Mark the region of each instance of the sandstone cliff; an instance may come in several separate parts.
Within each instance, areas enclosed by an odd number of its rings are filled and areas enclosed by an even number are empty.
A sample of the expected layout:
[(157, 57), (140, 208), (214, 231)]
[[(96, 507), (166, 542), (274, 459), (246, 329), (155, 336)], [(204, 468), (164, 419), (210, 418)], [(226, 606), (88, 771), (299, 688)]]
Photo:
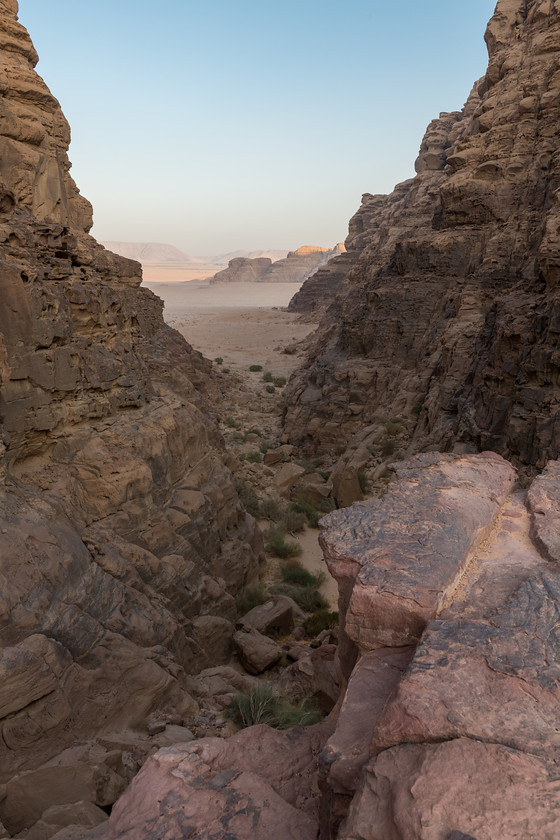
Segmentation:
[(91, 206), (79, 193), (69, 174), (69, 130), (58, 103), (33, 69), (38, 59), (25, 29), (18, 22), (16, 0), (1, 0), (0, 247), (0, 819), (13, 834), (36, 821), (47, 806), (86, 799), (105, 808), (116, 798), (139, 755), (133, 742), (106, 740), (88, 763), (71, 745), (133, 726), (144, 730), (153, 716), (193, 714), (197, 708), (188, 691), (188, 674), (228, 657), (235, 615), (235, 594), (258, 572), (262, 538), (240, 505), (221, 455), (222, 444), (204, 396), (220, 394), (209, 364), (162, 321), (162, 301), (141, 287), (140, 265), (107, 252), (90, 237)]
[(311, 246), (303, 246), (295, 251), (288, 253), (286, 258), (274, 261), (268, 258), (248, 258), (240, 257), (230, 260), (228, 267), (211, 278), (210, 283), (235, 282), (288, 282), (301, 283), (314, 274), (319, 268), (344, 251), (344, 245), (340, 243), (332, 249), (328, 249)]
[(357, 256), (340, 292), (324, 319), (305, 366), (290, 384), (285, 424), (288, 439), (308, 453), (342, 451), (355, 434), (361, 437), (360, 445), (374, 447), (383, 435), (383, 426), (397, 417), (404, 430), (398, 443), (401, 454), (426, 449), (493, 449), (519, 464), (538, 469), (560, 452), (557, 388), (560, 227), (560, 165), (556, 140), (560, 117), (560, 9), (557, 2), (500, 0), (486, 32), (490, 66), (460, 113), (444, 114), (430, 125), (422, 144), (415, 178), (398, 186), (390, 196), (367, 196), (352, 223), (350, 240), (360, 239), (349, 251)]

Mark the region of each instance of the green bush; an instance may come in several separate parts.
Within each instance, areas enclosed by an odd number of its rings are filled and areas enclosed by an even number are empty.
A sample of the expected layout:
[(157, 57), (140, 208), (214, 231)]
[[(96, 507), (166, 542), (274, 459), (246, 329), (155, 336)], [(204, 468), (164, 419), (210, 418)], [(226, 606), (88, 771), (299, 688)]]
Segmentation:
[(259, 438), (263, 438), (264, 437), (263, 433), (260, 429), (256, 428), (250, 428), (245, 434), (245, 439), (250, 435), (252, 434), (258, 436)]
[(317, 611), (314, 615), (309, 616), (303, 623), (303, 627), (306, 633), (311, 637), (316, 637), (322, 632), (327, 629), (331, 629), (337, 626), (339, 621), (339, 612), (332, 612), (327, 609)]
[(395, 441), (384, 438), (381, 442), (381, 451), (384, 456), (388, 456), (394, 454), (396, 449), (396, 445)]
[(235, 486), (241, 502), (247, 512), (256, 518), (259, 518), (260, 511), (259, 508), (259, 501), (255, 490), (246, 482), (239, 478), (235, 478)]
[(266, 499), (261, 502), (260, 509), (262, 518), (270, 520), (278, 524), (281, 522), (283, 515), (281, 505), (276, 499)]
[(249, 366), (249, 371), (254, 372), (259, 372), (263, 370), (262, 365), (254, 364)]
[(265, 587), (259, 584), (245, 589), (240, 594), (237, 599), (237, 608), (239, 615), (243, 616), (253, 608), (262, 604), (269, 600), (270, 596)]
[(357, 476), (361, 491), (365, 495), (368, 491), (369, 484), (367, 476), (364, 472), (357, 472)]
[(265, 548), (271, 554), (282, 559), (286, 559), (301, 554), (302, 550), (298, 543), (294, 542), (289, 542), (285, 540), (283, 532), (277, 527), (270, 527), (265, 534)]
[(245, 456), (244, 460), (245, 460), (251, 463), (262, 463), (262, 454), (257, 451), (249, 453)]
[(290, 702), (286, 696), (276, 693), (268, 683), (261, 683), (250, 690), (248, 694), (237, 692), (234, 697), (226, 715), (242, 728), (259, 724), (265, 724), (278, 729), (285, 729), (293, 726), (310, 725), (317, 723), (322, 719), (322, 714), (311, 700), (306, 698), (297, 705)]
[(318, 510), (311, 503), (305, 502), (291, 502), (288, 508), (296, 513), (305, 515), (310, 526), (314, 528), (318, 528), (318, 524), (320, 517)]
[(305, 612), (314, 613), (320, 610), (328, 609), (329, 605), (325, 597), (316, 589), (312, 587), (304, 587), (286, 583), (278, 583), (271, 587), (271, 594), (285, 595), (293, 599)]
[(271, 372), (270, 371), (266, 371), (263, 375), (262, 379), (263, 379), (264, 382), (272, 382), (273, 380), (273, 376)]
[(224, 424), (230, 428), (239, 428), (239, 424), (236, 422), (232, 416), (226, 416), (224, 419)]
[(317, 588), (325, 581), (326, 577), (324, 573), (320, 573), (316, 575), (313, 574), (306, 569), (296, 560), (293, 560), (282, 567), (282, 577), (284, 582), (290, 584), (305, 587), (312, 587)]
[(274, 377), (272, 380), (273, 384), (277, 387), (282, 387), (286, 385), (286, 378), (284, 377)]
[(221, 357), (216, 357), (214, 360), (214, 362), (218, 365), (222, 365), (223, 363), (223, 358)]
[(316, 470), (317, 473), (326, 481), (328, 481), (330, 477), (331, 473), (328, 471), (320, 470)]
[(276, 391), (274, 385), (267, 385), (265, 389), (265, 390), (267, 393), (274, 394)]
[(421, 413), (422, 407), (421, 405), (416, 405), (412, 408), (411, 412), (414, 416), (418, 416)]
[(230, 369), (225, 367), (221, 369), (224, 374), (228, 374), (230, 371)]
[(303, 531), (306, 523), (306, 516), (289, 508), (285, 512), (282, 519), (282, 523), (286, 531), (291, 534)]

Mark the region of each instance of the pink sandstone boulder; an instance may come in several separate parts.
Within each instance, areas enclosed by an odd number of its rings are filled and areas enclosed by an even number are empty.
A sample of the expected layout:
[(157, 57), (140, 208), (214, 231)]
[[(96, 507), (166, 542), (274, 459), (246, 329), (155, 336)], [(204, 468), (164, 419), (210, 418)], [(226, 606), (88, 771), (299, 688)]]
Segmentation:
[(177, 840), (181, 837), (195, 836), (201, 840), (270, 840), (274, 837), (284, 840), (316, 840), (318, 832), (318, 791), (314, 777), (318, 755), (330, 730), (327, 724), (306, 728), (300, 727), (280, 732), (261, 725), (244, 730), (227, 740), (210, 738), (160, 751), (148, 761), (114, 809), (105, 830), (100, 836), (105, 840), (116, 840), (155, 836), (162, 840)]

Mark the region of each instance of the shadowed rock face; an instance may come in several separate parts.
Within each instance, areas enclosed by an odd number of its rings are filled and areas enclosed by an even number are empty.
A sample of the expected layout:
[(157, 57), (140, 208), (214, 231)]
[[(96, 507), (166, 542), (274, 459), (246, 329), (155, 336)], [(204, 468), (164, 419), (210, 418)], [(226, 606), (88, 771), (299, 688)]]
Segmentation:
[[(162, 301), (141, 287), (140, 265), (106, 251), (88, 235), (92, 210), (70, 179), (67, 153), (69, 131), (59, 106), (33, 68), (37, 57), (25, 29), (18, 23), (16, 2), (0, 2), (0, 109), (0, 472), (0, 784), (11, 783), (0, 804), (0, 817), (13, 832), (30, 824), (16, 774), (33, 770), (76, 741), (119, 730), (166, 710), (183, 715), (196, 708), (186, 689), (186, 675), (221, 660), (232, 635), (236, 593), (256, 574), (261, 554), (261, 538), (240, 505), (221, 455), (222, 444), (205, 398), (220, 395), (209, 364), (162, 321)], [(213, 617), (214, 637), (199, 616)]]
[[(420, 148), (416, 177), (398, 186), (390, 196), (367, 196), (351, 224), (348, 246), (354, 260), (342, 290), (324, 317), (306, 364), (293, 378), (287, 397), (286, 436), (310, 454), (343, 448), (357, 431), (402, 413), (407, 419), (410, 452), (426, 449), (450, 450), (459, 445), (481, 450), (493, 449), (520, 464), (540, 468), (560, 451), (557, 396), (558, 378), (560, 230), (560, 162), (557, 152), (560, 93), (560, 7), (550, 0), (500, 1), (486, 31), (490, 66), (460, 113), (444, 114), (430, 125)], [(344, 256), (333, 263), (342, 266)]]

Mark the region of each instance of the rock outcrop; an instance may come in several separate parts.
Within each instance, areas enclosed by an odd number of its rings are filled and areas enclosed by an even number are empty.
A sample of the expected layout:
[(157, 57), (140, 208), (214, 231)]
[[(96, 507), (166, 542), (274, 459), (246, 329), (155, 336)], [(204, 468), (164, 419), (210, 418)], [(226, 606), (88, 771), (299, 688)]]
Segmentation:
[(227, 268), (217, 273), (210, 281), (211, 283), (234, 282), (266, 282), (301, 283), (311, 276), (322, 266), (328, 263), (328, 261), (344, 252), (345, 245), (340, 243), (332, 249), (328, 249), (311, 246), (304, 246), (288, 254), (286, 258), (273, 261), (268, 258), (250, 258), (240, 257), (230, 260)]
[[(560, 453), (557, 392), (558, 380), (560, 209), (558, 198), (560, 167), (556, 140), (560, 118), (560, 7), (549, 0), (500, 0), (486, 32), (490, 66), (460, 113), (443, 114), (431, 124), (421, 145), (416, 177), (398, 186), (390, 196), (367, 196), (352, 223), (350, 253), (359, 252), (341, 290), (325, 316), (309, 354), (308, 361), (289, 385), (285, 426), (287, 439), (308, 454), (341, 452), (357, 432), (365, 445), (374, 443), (378, 427), (398, 415), (405, 426), (400, 454), (430, 449), (474, 451), (492, 449), (534, 472)], [(368, 426), (373, 435), (362, 438)]]
[[(38, 821), (46, 808), (83, 800), (108, 808), (138, 768), (140, 749), (133, 738), (111, 736), (133, 726), (141, 733), (153, 718), (183, 719), (196, 711), (186, 676), (228, 657), (234, 630), (236, 593), (259, 572), (262, 538), (240, 504), (230, 476), (221, 459), (222, 444), (206, 398), (220, 393), (209, 363), (163, 322), (161, 301), (141, 286), (140, 265), (110, 253), (90, 238), (91, 208), (70, 178), (67, 151), (70, 135), (59, 105), (33, 68), (38, 59), (26, 31), (17, 21), (17, 2), (2, 0), (0, 8), (2, 115), (0, 137), (0, 820), (12, 834)], [(79, 757), (72, 751), (77, 741), (83, 745)]]
[(527, 492), (517, 488), (513, 467), (495, 453), (461, 456), (428, 452), (392, 466), (396, 476), (383, 500), (371, 500), (328, 514), (322, 521), (321, 541), (327, 565), (339, 584), (340, 625), (336, 664), (343, 693), (328, 719), (318, 726), (275, 732), (264, 726), (250, 727), (227, 741), (205, 739), (158, 753), (147, 763), (116, 806), (104, 830), (93, 836), (111, 840), (136, 836), (175, 837), (178, 826), (198, 837), (263, 836), (270, 830), (279, 838), (319, 837), (323, 840), (522, 840), (530, 837), (555, 838), (560, 830), (560, 764), (559, 575), (549, 549), (559, 537), (557, 514), (560, 504), (560, 462), (552, 462)]

